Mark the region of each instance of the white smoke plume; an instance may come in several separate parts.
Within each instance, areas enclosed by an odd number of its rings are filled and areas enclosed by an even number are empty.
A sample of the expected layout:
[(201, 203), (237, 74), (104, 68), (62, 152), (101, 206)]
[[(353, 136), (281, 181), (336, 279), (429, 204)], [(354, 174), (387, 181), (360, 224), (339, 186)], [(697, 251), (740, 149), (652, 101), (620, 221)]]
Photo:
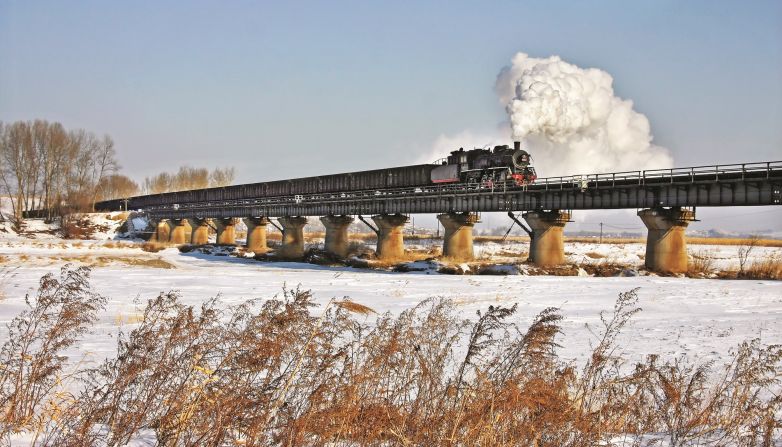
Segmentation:
[(612, 85), (613, 79), (607, 72), (594, 68), (584, 69), (561, 60), (559, 56), (544, 58), (534, 58), (519, 52), (513, 57), (511, 65), (504, 68), (498, 76), (495, 89), (509, 116), (513, 140), (520, 140), (532, 156), (540, 177), (549, 176), (650, 169), (673, 167), (673, 160), (667, 149), (653, 144), (649, 121), (644, 115), (633, 110), (633, 102), (615, 96)]

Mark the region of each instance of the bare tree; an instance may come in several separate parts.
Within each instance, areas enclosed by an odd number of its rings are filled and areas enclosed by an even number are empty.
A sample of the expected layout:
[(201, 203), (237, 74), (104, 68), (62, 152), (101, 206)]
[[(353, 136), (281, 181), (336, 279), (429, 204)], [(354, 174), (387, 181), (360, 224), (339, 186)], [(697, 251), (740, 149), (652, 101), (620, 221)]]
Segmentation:
[(186, 166), (182, 166), (174, 176), (174, 181), (173, 190), (184, 190), (205, 188), (209, 186), (209, 171), (204, 168), (194, 168)]
[(143, 191), (147, 194), (157, 194), (171, 191), (173, 183), (171, 175), (167, 173), (163, 172), (154, 176), (150, 178), (145, 178)]
[[(13, 208), (14, 206), (14, 202), (11, 196), (8, 179), (10, 173), (7, 169), (6, 159), (7, 135), (7, 125), (0, 120), (0, 184), (7, 195)], [(6, 216), (2, 215), (2, 211), (0, 211), (0, 220), (5, 220)], [(15, 207), (12, 212), (15, 216)], [(0, 201), (5, 199), (4, 196)]]
[(128, 177), (120, 174), (113, 174), (103, 178), (98, 185), (98, 200), (122, 199), (131, 197), (139, 194), (140, 188), (138, 184)]
[(233, 183), (235, 172), (234, 168), (216, 168), (210, 173), (208, 169), (204, 168), (195, 168), (187, 166), (181, 166), (175, 174), (172, 174), (164, 172), (145, 179), (144, 184), (143, 191), (148, 194), (156, 194), (168, 192), (213, 187), (227, 186)]
[(17, 220), (21, 219), (23, 212), (28, 209), (31, 192), (31, 180), (34, 169), (37, 165), (32, 139), (31, 126), (29, 122), (16, 122), (4, 127), (4, 135), (2, 139), (2, 149), (3, 169), (2, 180), (6, 194), (11, 198), (13, 213)]
[[(129, 178), (117, 175), (119, 169), (114, 142), (108, 135), (99, 138), (92, 133), (81, 129), (67, 130), (59, 123), (40, 120), (9, 123), (0, 123), (0, 188), (10, 198), (14, 217), (19, 220), (27, 210), (45, 210), (47, 218), (52, 218), (73, 211), (93, 211), (96, 200), (137, 195), (140, 187)], [(208, 169), (183, 166), (175, 173), (161, 173), (145, 180), (143, 186), (144, 192), (153, 194), (173, 191), (225, 186), (233, 183), (234, 168), (216, 168), (211, 173)]]
[(108, 135), (100, 139), (93, 134), (82, 130), (72, 133), (76, 156), (73, 164), (74, 168), (68, 185), (67, 195), (69, 207), (79, 210), (92, 210), (99, 194), (97, 190), (103, 178), (117, 171), (118, 167), (113, 141)]
[(50, 123), (44, 119), (31, 122), (20, 121), (0, 126), (0, 186), (12, 200), (13, 215), (19, 220), (24, 212), (33, 209), (46, 210), (49, 218), (64, 210), (91, 210), (99, 193), (97, 188), (103, 178), (116, 172), (118, 168), (113, 140), (107, 136), (100, 139), (83, 130), (66, 131), (60, 123)]
[(228, 167), (224, 168), (215, 168), (210, 175), (210, 187), (216, 187), (228, 186), (233, 183), (235, 175), (235, 169), (232, 167)]
[(103, 139), (96, 145), (95, 159), (93, 167), (93, 193), (91, 202), (92, 206), (92, 211), (94, 211), (94, 205), (97, 199), (99, 192), (99, 187), (106, 176), (113, 174), (120, 168), (116, 159), (116, 153), (113, 140), (108, 135), (104, 135)]
[(41, 139), (46, 142), (38, 147), (40, 162), (40, 171), (41, 190), (38, 202), (37, 208), (47, 210), (47, 217), (52, 219), (55, 206), (54, 196), (61, 196), (61, 188), (63, 184), (63, 175), (70, 165), (70, 160), (68, 148), (71, 143), (67, 132), (60, 123), (35, 122), (37, 123), (46, 123), (45, 129), (40, 132), (46, 135)]

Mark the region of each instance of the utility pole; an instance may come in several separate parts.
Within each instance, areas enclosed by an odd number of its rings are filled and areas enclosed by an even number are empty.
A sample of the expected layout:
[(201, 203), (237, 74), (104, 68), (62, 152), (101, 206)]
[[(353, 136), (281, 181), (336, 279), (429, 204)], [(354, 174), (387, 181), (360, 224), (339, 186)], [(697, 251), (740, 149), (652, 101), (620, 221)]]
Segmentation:
[(603, 224), (601, 221), (600, 226), (600, 234), (599, 243), (602, 244), (603, 236)]

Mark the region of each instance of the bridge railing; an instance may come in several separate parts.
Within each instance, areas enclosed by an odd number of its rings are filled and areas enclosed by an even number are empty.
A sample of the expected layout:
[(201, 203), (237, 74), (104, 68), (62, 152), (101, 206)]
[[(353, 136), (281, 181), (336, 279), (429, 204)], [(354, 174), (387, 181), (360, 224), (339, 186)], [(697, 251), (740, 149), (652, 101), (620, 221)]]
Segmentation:
[[(221, 206), (244, 207), (298, 203), (315, 201), (364, 200), (388, 199), (413, 195), (433, 195), (440, 196), (475, 193), (479, 194), (527, 191), (583, 189), (598, 187), (615, 187), (618, 183), (623, 185), (638, 184), (636, 185), (719, 180), (727, 176), (743, 178), (748, 174), (769, 178), (773, 172), (778, 176), (782, 173), (782, 160), (770, 162), (703, 166), (680, 168), (564, 176), (539, 178), (534, 184), (519, 186), (495, 185), (490, 188), (484, 185), (442, 184), (413, 187), (336, 192), (327, 192), (303, 195), (279, 196), (267, 196), (244, 199), (183, 203), (177, 204), (179, 209), (197, 209)], [(170, 210), (171, 204), (147, 208), (151, 210)]]
[(772, 172), (782, 169), (782, 161), (768, 161), (770, 162), (701, 166), (682, 168), (647, 170), (643, 171), (644, 179), (656, 179), (669, 178), (673, 181), (682, 177), (689, 177), (690, 181), (695, 181), (696, 179), (711, 178), (715, 180), (719, 180), (721, 175), (734, 174), (741, 174), (742, 180), (747, 173), (757, 173), (766, 172), (766, 178), (770, 177)]

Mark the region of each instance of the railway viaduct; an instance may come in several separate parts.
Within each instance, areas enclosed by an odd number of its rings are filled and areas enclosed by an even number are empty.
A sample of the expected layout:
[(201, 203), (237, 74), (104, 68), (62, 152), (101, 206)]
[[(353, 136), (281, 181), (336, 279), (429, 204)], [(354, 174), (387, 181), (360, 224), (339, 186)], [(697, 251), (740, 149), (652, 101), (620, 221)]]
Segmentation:
[[(154, 239), (180, 244), (203, 244), (207, 242), (209, 224), (215, 226), (218, 244), (236, 244), (235, 227), (240, 218), (247, 225), (247, 249), (260, 254), (267, 251), (266, 230), (268, 224), (276, 225), (283, 233), (282, 245), (277, 252), (278, 257), (289, 259), (301, 258), (304, 253), (303, 229), (307, 221), (306, 216), (319, 216), (326, 229), (325, 249), (338, 256), (346, 256), (348, 247), (348, 226), (358, 217), (377, 233), (377, 255), (382, 259), (400, 258), (403, 254), (403, 227), (413, 213), (435, 213), (445, 229), (443, 255), (455, 259), (467, 260), (473, 258), (473, 226), (478, 222), (479, 212), (505, 212), (531, 236), (529, 261), (540, 266), (556, 265), (565, 262), (563, 232), (574, 210), (613, 209), (635, 209), (648, 230), (645, 263), (649, 270), (673, 273), (686, 271), (688, 261), (684, 232), (689, 223), (695, 219), (697, 207), (782, 205), (782, 162), (755, 163), (613, 173), (539, 179), (533, 184), (517, 187), (469, 187), (463, 184), (433, 185), (416, 187), (371, 189), (334, 193), (327, 191), (303, 195), (259, 195), (239, 200), (188, 201), (180, 198), (140, 209), (157, 223)], [(97, 209), (111, 209), (111, 203), (97, 203)], [(364, 219), (364, 215), (371, 215), (372, 223)]]

